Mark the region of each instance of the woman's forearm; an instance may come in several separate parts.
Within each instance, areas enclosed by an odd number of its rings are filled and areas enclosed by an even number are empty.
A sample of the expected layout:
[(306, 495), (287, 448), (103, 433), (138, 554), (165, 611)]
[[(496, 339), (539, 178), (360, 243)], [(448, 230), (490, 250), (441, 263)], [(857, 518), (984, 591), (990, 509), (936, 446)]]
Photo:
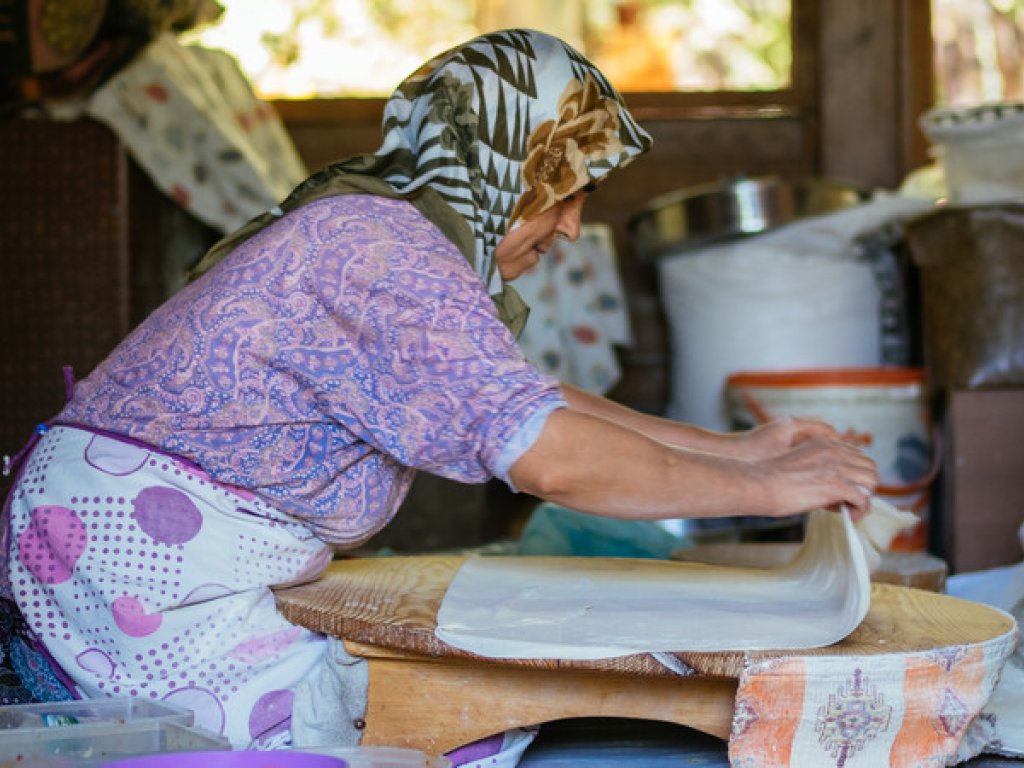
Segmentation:
[(611, 517), (641, 519), (746, 515), (783, 516), (844, 502), (855, 510), (865, 510), (878, 479), (873, 461), (858, 450), (831, 437), (811, 437), (783, 453), (760, 460), (745, 460), (698, 450), (675, 447), (618, 423), (570, 407), (552, 413), (534, 445), (513, 465), (509, 477), (518, 489), (580, 511)]
[(610, 421), (645, 435), (654, 440), (679, 447), (728, 455), (732, 453), (735, 442), (730, 435), (639, 412), (603, 397), (589, 393), (564, 382), (561, 386), (564, 396), (572, 409)]
[(740, 462), (725, 457), (671, 446), (625, 426), (571, 408), (553, 412), (536, 444), (512, 467), (511, 477), (517, 488), (548, 500), (579, 510), (610, 517), (649, 519), (677, 517), (709, 517), (729, 515), (737, 508), (753, 508), (758, 498), (763, 498), (754, 473), (743, 473)]
[(570, 385), (562, 384), (562, 391), (571, 408), (580, 413), (586, 413), (633, 430), (659, 442), (696, 451), (701, 451), (742, 460), (755, 461), (773, 457), (785, 452), (801, 441), (816, 437), (838, 438), (836, 431), (829, 425), (818, 420), (798, 418), (786, 418), (773, 421), (753, 429), (734, 432), (718, 432), (664, 418), (641, 413), (602, 397), (588, 393)]

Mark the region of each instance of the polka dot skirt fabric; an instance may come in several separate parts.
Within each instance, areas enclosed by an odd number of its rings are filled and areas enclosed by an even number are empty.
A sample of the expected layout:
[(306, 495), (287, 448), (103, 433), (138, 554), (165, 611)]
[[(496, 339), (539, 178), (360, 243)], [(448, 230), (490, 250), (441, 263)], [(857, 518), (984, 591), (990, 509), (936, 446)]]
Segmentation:
[(316, 578), (330, 562), (331, 551), (305, 528), (247, 492), (216, 483), (195, 466), (144, 446), (87, 430), (57, 426), (45, 434), (32, 452), (10, 497), (8, 589), (32, 633), (72, 681), (80, 697), (129, 696), (168, 701), (194, 709), (198, 726), (227, 736), (236, 748), (272, 748), (289, 744), (293, 688), (319, 664), (325, 649), (324, 637), (287, 623), (277, 612), (269, 586)]

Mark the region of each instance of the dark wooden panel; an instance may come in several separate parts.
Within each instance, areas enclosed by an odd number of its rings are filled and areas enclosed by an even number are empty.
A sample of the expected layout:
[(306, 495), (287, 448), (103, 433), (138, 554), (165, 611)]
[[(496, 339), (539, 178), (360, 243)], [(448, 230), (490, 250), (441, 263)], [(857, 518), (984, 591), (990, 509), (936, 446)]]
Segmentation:
[(821, 7), (820, 108), (822, 124), (821, 174), (867, 186), (896, 187), (910, 170), (927, 162), (925, 143), (916, 124), (919, 114), (931, 104), (933, 79), (930, 28), (930, 6), (927, 0), (864, 0), (855, 3), (844, 0), (823, 0)]
[(963, 390), (950, 393), (946, 423), (947, 430), (945, 471), (948, 475), (947, 496), (942, 523), (948, 559), (954, 572), (960, 573), (987, 569), (1021, 562), (1022, 546), (1017, 531), (1024, 522), (1024, 482), (1020, 479), (1024, 465), (1024, 442), (1020, 437), (1024, 430), (1024, 387), (996, 390)]
[[(108, 128), (90, 120), (67, 122), (15, 119), (0, 122), (0, 206), (0, 351), (0, 452), (13, 454), (23, 445), (35, 424), (53, 417), (66, 402), (62, 366), (71, 365), (78, 380), (87, 375), (137, 323), (165, 299), (170, 288), (167, 253), (186, 234), (211, 240), (211, 233), (157, 190)], [(0, 482), (0, 494), (8, 488), (9, 479)]]
[(14, 452), (27, 437), (33, 425), (54, 415), (65, 401), (61, 366), (72, 365), (79, 376), (84, 375), (114, 347), (129, 328), (128, 282), (129, 274), (128, 227), (126, 199), (128, 160), (108, 130), (98, 124), (17, 120), (0, 123), (0, 205), (4, 212), (0, 221), (0, 349), (0, 445), (4, 452)]
[(323, 99), (310, 101), (278, 101), (274, 104), (307, 167), (313, 172), (332, 162), (355, 154), (374, 151), (381, 142), (381, 122), (384, 99)]

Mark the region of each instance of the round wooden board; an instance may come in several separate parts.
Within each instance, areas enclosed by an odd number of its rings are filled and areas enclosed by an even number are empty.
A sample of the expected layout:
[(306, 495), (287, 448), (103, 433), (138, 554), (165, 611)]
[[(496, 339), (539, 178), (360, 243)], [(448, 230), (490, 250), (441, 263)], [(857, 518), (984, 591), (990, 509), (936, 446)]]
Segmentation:
[[(435, 636), (436, 616), (447, 587), (465, 558), (457, 556), (367, 558), (336, 560), (319, 581), (275, 591), (278, 605), (286, 619), (310, 629), (367, 645), (438, 657), (477, 659), (481, 658), (446, 644)], [(983, 605), (945, 595), (893, 585), (873, 583), (871, 607), (863, 623), (842, 642), (823, 648), (783, 651), (691, 653), (678, 651), (674, 655), (700, 675), (737, 678), (752, 661), (789, 656), (809, 656), (901, 654), (980, 644), (1014, 631), (1013, 619), (1005, 613)], [(649, 653), (596, 661), (485, 659), (489, 662), (533, 667), (586, 669), (655, 676), (677, 676)]]

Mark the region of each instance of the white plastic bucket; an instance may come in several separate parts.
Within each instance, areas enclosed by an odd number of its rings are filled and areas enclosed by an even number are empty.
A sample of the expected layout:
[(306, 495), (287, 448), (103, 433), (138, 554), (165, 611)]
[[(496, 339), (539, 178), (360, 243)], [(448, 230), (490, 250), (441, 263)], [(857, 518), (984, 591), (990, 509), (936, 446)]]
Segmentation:
[(743, 429), (783, 417), (815, 418), (829, 423), (850, 442), (861, 447), (877, 464), (881, 482), (877, 495), (900, 508), (914, 513), (921, 519), (917, 526), (898, 535), (889, 548), (894, 551), (917, 552), (927, 549), (931, 486), (939, 465), (938, 449), (928, 408), (925, 370), (919, 368), (875, 367), (776, 371), (749, 371), (733, 373), (726, 380), (726, 398), (733, 428)]

